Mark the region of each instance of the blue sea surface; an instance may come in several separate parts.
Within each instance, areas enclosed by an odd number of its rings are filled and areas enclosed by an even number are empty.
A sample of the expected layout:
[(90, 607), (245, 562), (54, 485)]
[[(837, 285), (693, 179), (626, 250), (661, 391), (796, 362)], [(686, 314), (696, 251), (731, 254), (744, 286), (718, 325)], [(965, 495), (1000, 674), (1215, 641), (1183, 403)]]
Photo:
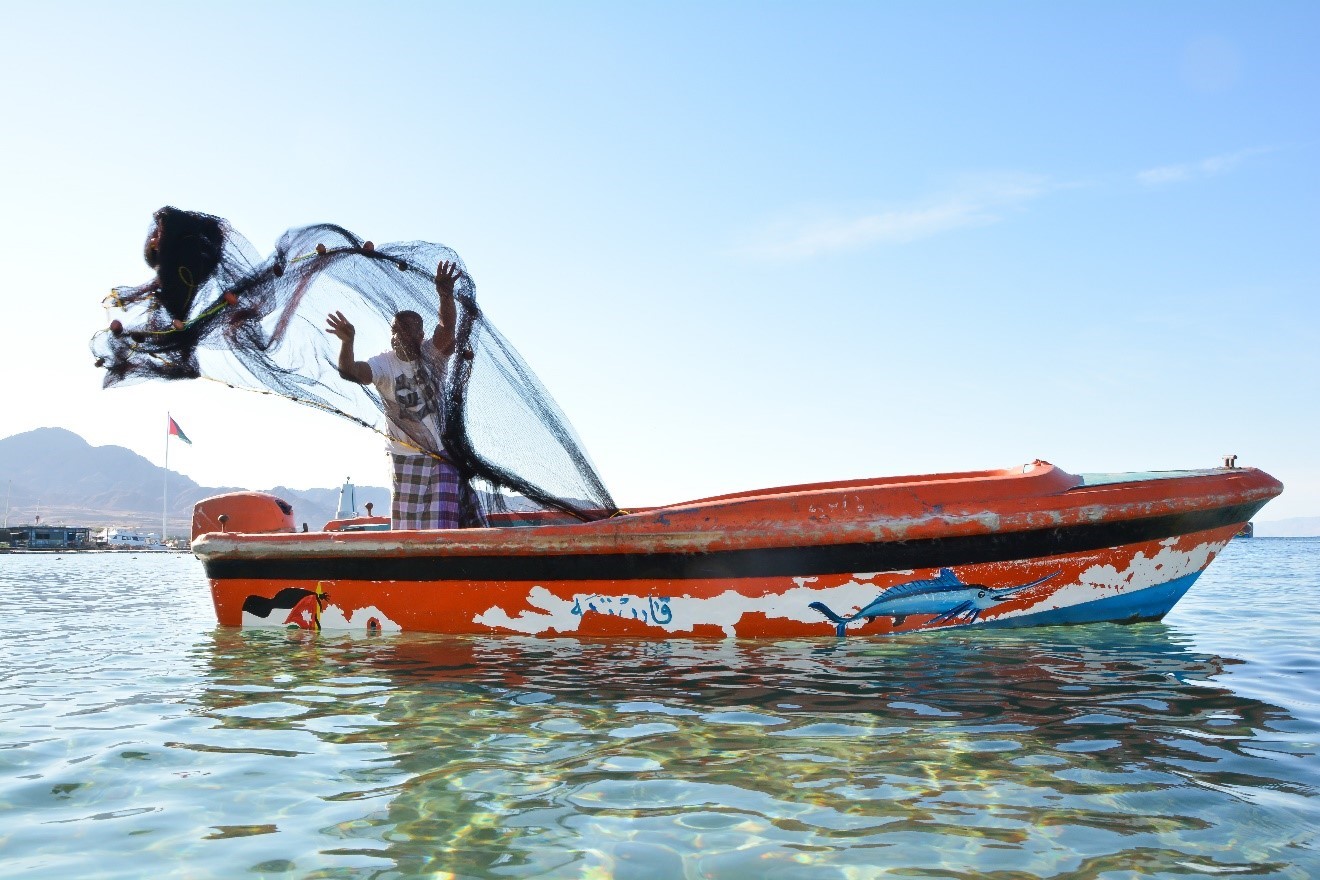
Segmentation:
[(1320, 539), (1235, 540), (1163, 623), (948, 632), (883, 639), (659, 642), (325, 635), (216, 628), (201, 564), (187, 554), (0, 555), (0, 876), (7, 878), (920, 878), (1316, 877), (1320, 866)]

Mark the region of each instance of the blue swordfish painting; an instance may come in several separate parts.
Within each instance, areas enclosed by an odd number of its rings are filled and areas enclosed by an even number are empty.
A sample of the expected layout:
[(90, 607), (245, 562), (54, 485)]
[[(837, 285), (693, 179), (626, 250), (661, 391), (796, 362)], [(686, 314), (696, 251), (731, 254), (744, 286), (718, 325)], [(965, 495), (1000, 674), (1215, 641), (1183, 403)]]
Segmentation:
[(937, 615), (929, 624), (934, 625), (949, 622), (968, 624), (975, 622), (982, 613), (1019, 592), (1042, 583), (1058, 575), (1057, 571), (1027, 583), (1003, 588), (995, 588), (963, 582), (951, 568), (941, 568), (937, 577), (912, 581), (889, 588), (869, 604), (850, 616), (842, 617), (820, 602), (814, 602), (809, 605), (835, 623), (837, 636), (845, 637), (847, 625), (855, 620), (891, 616), (895, 628), (901, 626), (908, 615), (931, 614)]

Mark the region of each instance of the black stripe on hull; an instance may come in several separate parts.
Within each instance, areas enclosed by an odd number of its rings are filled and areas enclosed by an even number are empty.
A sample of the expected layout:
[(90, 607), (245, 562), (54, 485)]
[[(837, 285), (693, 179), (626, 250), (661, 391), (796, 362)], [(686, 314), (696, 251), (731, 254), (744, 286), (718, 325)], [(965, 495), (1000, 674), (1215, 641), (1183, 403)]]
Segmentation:
[(715, 551), (706, 553), (643, 553), (518, 556), (472, 556), (344, 557), (212, 559), (204, 563), (209, 579), (401, 581), (453, 581), (676, 580), (762, 577), (799, 577), (941, 567), (1055, 556), (1183, 535), (1247, 521), (1264, 505), (1262, 501), (1169, 515), (1018, 532), (834, 545)]

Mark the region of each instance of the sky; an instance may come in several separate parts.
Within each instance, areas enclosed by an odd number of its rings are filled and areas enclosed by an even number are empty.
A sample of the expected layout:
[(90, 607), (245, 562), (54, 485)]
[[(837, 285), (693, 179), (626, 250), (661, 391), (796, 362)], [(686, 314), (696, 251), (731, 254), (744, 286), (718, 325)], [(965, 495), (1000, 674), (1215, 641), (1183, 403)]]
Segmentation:
[(382, 439), (353, 424), (282, 401), (193, 381), (103, 389), (87, 343), (113, 316), (100, 303), (111, 288), (149, 279), (141, 254), (152, 211), (166, 204), (223, 216), (264, 254), (286, 228), (331, 221), (375, 241), (440, 241), (462, 254), (486, 314), (522, 354), (571, 420), (616, 501), (624, 508), (800, 482), (1011, 467), (1042, 458), (1074, 473), (1214, 467), (1228, 453), (1283, 480), (1286, 492), (1257, 517), (1320, 516), (1320, 321), (1320, 4), (1309, 2), (902, 3), (862, 2), (123, 3), (4, 3), (0, 48), (0, 264), (4, 269), (0, 437), (52, 425), (165, 462), (167, 411), (194, 442), (169, 444), (169, 466), (205, 486), (389, 485)]

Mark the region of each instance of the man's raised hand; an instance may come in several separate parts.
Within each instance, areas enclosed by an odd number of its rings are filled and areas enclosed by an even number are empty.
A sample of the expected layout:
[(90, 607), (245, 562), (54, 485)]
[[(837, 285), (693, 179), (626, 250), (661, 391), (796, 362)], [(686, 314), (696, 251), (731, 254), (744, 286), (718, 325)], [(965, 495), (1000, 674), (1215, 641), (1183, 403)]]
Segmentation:
[(343, 342), (352, 342), (355, 335), (355, 328), (345, 317), (342, 312), (336, 311), (327, 316), (327, 332), (335, 336)]
[(464, 274), (458, 265), (457, 261), (441, 261), (437, 267), (436, 278), (436, 291), (443, 296), (453, 296), (456, 283)]

